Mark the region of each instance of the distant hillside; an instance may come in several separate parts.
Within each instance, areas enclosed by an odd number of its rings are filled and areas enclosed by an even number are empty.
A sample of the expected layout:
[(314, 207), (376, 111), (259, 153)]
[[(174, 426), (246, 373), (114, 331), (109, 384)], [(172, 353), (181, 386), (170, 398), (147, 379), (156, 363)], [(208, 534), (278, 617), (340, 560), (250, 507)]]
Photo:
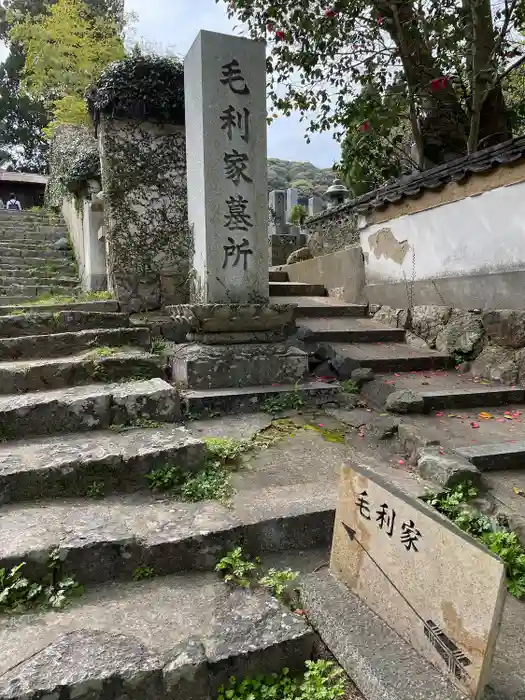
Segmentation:
[(332, 169), (321, 169), (316, 167), (310, 163), (286, 161), (278, 159), (270, 158), (268, 161), (268, 182), (269, 190), (279, 189), (283, 190), (292, 187), (296, 188), (300, 194), (310, 195), (322, 195), (333, 181), (336, 175)]

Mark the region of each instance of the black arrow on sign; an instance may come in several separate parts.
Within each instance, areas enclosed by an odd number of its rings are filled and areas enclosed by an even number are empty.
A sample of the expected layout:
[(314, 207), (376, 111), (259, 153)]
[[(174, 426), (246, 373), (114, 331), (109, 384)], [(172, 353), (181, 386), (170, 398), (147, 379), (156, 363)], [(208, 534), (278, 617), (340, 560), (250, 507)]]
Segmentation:
[(423, 624), (427, 628), (427, 623), (415, 609), (412, 605), (406, 598), (393, 581), (377, 562), (370, 553), (356, 537), (357, 532), (341, 520), (341, 523), (345, 529), (351, 541), (355, 541), (366, 555), (404, 601), (411, 610)]

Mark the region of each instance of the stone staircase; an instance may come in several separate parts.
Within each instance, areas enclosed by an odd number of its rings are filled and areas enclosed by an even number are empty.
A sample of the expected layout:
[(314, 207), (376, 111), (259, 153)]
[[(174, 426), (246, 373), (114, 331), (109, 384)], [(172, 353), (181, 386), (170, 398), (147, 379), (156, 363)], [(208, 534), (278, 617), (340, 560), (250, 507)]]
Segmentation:
[(67, 236), (67, 230), (64, 222), (60, 219), (44, 213), (22, 212), (10, 212), (0, 209), (0, 303), (22, 303), (36, 297), (54, 295), (71, 295), (78, 287), (78, 279), (74, 262), (68, 250), (56, 250), (55, 243)]

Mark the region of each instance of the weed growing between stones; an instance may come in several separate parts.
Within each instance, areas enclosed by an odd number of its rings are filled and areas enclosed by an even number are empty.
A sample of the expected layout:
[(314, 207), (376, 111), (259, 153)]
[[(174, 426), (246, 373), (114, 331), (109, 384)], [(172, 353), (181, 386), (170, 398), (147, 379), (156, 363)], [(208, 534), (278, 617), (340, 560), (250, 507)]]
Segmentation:
[(48, 575), (41, 581), (32, 581), (22, 575), (25, 562), (21, 563), (9, 570), (0, 567), (0, 613), (19, 613), (37, 607), (60, 609), (64, 607), (70, 599), (83, 593), (83, 587), (77, 583), (73, 577), (63, 577), (60, 557), (58, 551), (52, 551), (49, 556), (48, 563)]
[(153, 354), (157, 354), (159, 355), (163, 353), (167, 348), (167, 344), (164, 340), (158, 339), (154, 339), (151, 344), (151, 347), (150, 352)]
[(342, 430), (333, 430), (327, 429), (320, 425), (313, 425), (307, 424), (301, 427), (307, 430), (312, 430), (319, 433), (327, 442), (343, 444), (345, 443), (345, 432)]
[(341, 385), (341, 389), (344, 393), (355, 394), (359, 394), (360, 392), (358, 384), (352, 380), (346, 380), (341, 382), (340, 387)]
[(133, 573), (132, 577), (134, 581), (150, 580), (156, 576), (155, 570), (151, 566), (147, 566), (143, 565), (144, 566), (137, 567)]
[(239, 681), (235, 677), (231, 677), (228, 684), (219, 688), (217, 700), (268, 700), (272, 698), (286, 700), (335, 700), (344, 696), (345, 690), (344, 671), (331, 661), (319, 660), (305, 662), (306, 670), (302, 675), (295, 677), (291, 675), (288, 668), (284, 668), (280, 673), (267, 676), (261, 675)]
[(93, 481), (88, 487), (86, 491), (86, 496), (93, 499), (100, 499), (104, 498), (105, 494), (105, 484), (100, 481)]
[(478, 492), (471, 482), (464, 482), (450, 489), (438, 493), (430, 492), (424, 495), (422, 499), (448, 518), (461, 529), (474, 537), (484, 544), (490, 551), (499, 556), (506, 566), (507, 582), (507, 587), (510, 593), (517, 598), (525, 598), (525, 551), (516, 534), (506, 527), (503, 527), (488, 517), (475, 511), (468, 503), (478, 496)]
[(79, 302), (101, 301), (111, 300), (115, 297), (109, 292), (105, 291), (100, 291), (96, 292), (84, 292), (77, 295), (42, 295), (33, 300), (27, 300), (20, 306), (58, 305)]
[(115, 355), (120, 352), (120, 348), (116, 347), (105, 346), (101, 346), (93, 349), (91, 352), (96, 355), (100, 357), (110, 357)]
[(147, 419), (140, 419), (140, 418), (128, 424), (116, 424), (109, 426), (109, 430), (120, 433), (139, 428), (146, 429), (158, 429), (170, 424), (167, 424)]
[(93, 366), (91, 377), (94, 381), (99, 382), (108, 382), (108, 376), (106, 370), (104, 366), (101, 362), (95, 362)]
[(215, 570), (221, 574), (225, 582), (245, 588), (255, 587), (259, 586), (266, 589), (270, 594), (293, 609), (297, 607), (297, 592), (290, 585), (298, 576), (300, 572), (295, 572), (290, 569), (279, 570), (274, 568), (269, 569), (264, 575), (260, 568), (261, 562), (260, 557), (252, 558), (244, 555), (240, 546), (228, 552), (217, 563)]
[(266, 399), (262, 406), (262, 410), (272, 415), (275, 415), (281, 413), (286, 410), (300, 410), (305, 404), (305, 399), (303, 393), (296, 389), (292, 392), (288, 392), (282, 393), (270, 398)]

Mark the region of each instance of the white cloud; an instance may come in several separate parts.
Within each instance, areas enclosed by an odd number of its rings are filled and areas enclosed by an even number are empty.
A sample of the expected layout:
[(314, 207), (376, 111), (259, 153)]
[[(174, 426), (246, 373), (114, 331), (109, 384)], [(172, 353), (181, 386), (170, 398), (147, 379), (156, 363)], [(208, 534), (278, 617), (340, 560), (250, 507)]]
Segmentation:
[[(137, 37), (174, 52), (182, 56), (187, 52), (200, 29), (229, 33), (241, 33), (235, 31), (234, 22), (227, 17), (224, 2), (217, 3), (213, 0), (126, 0), (126, 10), (135, 12), (138, 16)], [(268, 134), (268, 150), (269, 156), (288, 160), (309, 161), (320, 167), (330, 167), (339, 158), (339, 147), (329, 134), (315, 135), (309, 145), (304, 141), (305, 123), (299, 123), (298, 114), (289, 118), (281, 117), (270, 126)]]

